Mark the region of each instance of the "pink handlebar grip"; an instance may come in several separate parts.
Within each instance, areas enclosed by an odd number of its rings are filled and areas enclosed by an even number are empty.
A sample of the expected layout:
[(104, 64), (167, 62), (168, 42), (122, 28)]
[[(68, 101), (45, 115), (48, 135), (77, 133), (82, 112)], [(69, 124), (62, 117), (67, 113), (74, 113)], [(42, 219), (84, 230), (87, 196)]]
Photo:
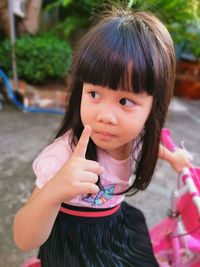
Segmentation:
[(171, 151), (175, 151), (176, 150), (176, 146), (173, 142), (171, 138), (171, 131), (169, 129), (165, 128), (164, 127), (161, 131), (161, 141), (165, 147)]

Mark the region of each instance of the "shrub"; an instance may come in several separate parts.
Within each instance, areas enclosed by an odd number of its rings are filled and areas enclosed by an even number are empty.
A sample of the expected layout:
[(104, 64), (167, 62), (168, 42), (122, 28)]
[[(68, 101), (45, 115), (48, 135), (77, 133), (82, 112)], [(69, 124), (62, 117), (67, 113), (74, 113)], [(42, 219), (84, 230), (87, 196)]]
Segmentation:
[[(71, 38), (71, 34), (76, 33), (76, 30), (82, 28), (86, 28), (90, 25), (91, 21), (90, 19), (92, 14), (97, 14), (94, 12), (101, 8), (100, 7), (99, 5), (102, 4), (102, 0), (75, 0), (77, 1), (69, 0), (55, 0), (50, 2), (45, 8), (45, 12), (50, 15), (53, 10), (58, 10), (59, 18), (59, 22), (54, 25), (49, 31), (50, 32), (55, 35), (62, 36), (69, 39)], [(117, 2), (116, 0), (114, 1)]]
[[(53, 36), (25, 36), (19, 39), (17, 39), (15, 47), (16, 50), (17, 68), (19, 78), (21, 78), (29, 82), (34, 83), (42, 83), (50, 79), (59, 79), (63, 77), (68, 73), (69, 67), (71, 63), (71, 56), (72, 52), (70, 47), (68, 43)], [(0, 46), (0, 67), (9, 73), (12, 68), (11, 53), (11, 45), (8, 40), (4, 40)]]
[(173, 0), (169, 1), (163, 0), (133, 0), (129, 1), (132, 8), (136, 8), (147, 9), (151, 10), (157, 13), (165, 23), (168, 29), (171, 34), (175, 44), (181, 50), (178, 52), (187, 53), (191, 53), (196, 59), (200, 58), (200, 50), (199, 46), (200, 38), (200, 1), (196, 0), (191, 1), (185, 0)]

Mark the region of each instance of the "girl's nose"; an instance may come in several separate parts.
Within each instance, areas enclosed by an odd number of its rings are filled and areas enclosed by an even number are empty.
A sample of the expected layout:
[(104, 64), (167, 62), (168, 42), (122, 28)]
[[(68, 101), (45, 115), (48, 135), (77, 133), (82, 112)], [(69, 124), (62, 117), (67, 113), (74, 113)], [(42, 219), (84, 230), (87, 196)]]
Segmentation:
[(106, 124), (111, 124), (116, 125), (117, 123), (117, 116), (113, 110), (109, 107), (105, 109), (103, 109), (98, 113), (97, 120), (100, 122), (102, 122)]

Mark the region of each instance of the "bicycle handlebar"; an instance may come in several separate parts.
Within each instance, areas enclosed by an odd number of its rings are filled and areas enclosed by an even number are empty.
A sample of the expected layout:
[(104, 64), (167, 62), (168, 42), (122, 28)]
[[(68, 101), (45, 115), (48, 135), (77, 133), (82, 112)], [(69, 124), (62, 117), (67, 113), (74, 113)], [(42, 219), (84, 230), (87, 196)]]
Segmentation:
[[(183, 191), (187, 191), (188, 193), (191, 197), (193, 202), (197, 209), (199, 216), (200, 214), (200, 193), (193, 179), (190, 169), (186, 167), (184, 167), (182, 172), (181, 175), (183, 181), (185, 185), (185, 187)], [(161, 141), (166, 148), (173, 152), (174, 151), (178, 148), (177, 147), (173, 142), (171, 138), (171, 133), (169, 129), (163, 128), (161, 134)]]
[(161, 135), (161, 141), (168, 150), (172, 151), (172, 152), (176, 150), (177, 147), (176, 146), (173, 142), (171, 138), (171, 133), (169, 129), (165, 128), (163, 130), (162, 128)]

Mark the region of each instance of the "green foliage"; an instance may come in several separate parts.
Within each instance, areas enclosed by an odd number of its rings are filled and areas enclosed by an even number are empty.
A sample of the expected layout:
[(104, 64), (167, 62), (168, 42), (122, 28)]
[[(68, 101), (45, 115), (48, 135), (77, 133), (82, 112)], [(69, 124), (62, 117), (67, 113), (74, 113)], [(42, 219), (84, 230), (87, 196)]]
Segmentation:
[(6, 71), (10, 71), (11, 67), (11, 45), (9, 40), (7, 39), (3, 40), (5, 41), (1, 41), (0, 46), (0, 68), (4, 69)]
[(170, 0), (172, 1), (164, 0), (142, 0), (144, 1), (137, 0), (133, 0), (129, 2), (131, 8), (148, 9), (158, 14), (161, 19), (163, 20), (171, 34), (174, 41), (176, 45), (181, 45), (183, 52), (192, 52), (195, 57), (200, 57), (200, 51), (199, 47), (200, 39), (200, 0)]
[(88, 19), (84, 16), (74, 15), (69, 15), (65, 20), (61, 21), (53, 27), (53, 29), (49, 31), (49, 34), (52, 35), (62, 36), (63, 39), (69, 39), (71, 34), (77, 29), (83, 27), (87, 27), (88, 23)]
[(200, 1), (198, 0), (124, 0), (114, 0), (116, 1), (106, 0), (101, 1), (99, 0), (55, 0), (53, 4), (49, 5), (46, 10), (47, 12), (57, 7), (60, 11), (60, 22), (52, 29), (52, 33), (63, 36), (65, 38), (70, 38), (70, 35), (78, 28), (90, 26), (90, 17), (101, 10), (102, 5), (109, 6), (109, 4), (117, 4), (130, 8), (142, 10), (150, 10), (157, 14), (166, 25), (171, 34), (174, 41), (177, 46), (181, 47), (182, 52), (190, 52), (198, 58), (200, 55), (200, 50), (199, 46), (200, 40)]
[(76, 29), (81, 28), (88, 27), (90, 24), (90, 20), (91, 14), (95, 12), (95, 8), (96, 8), (103, 2), (99, 0), (79, 0), (75, 1), (71, 0), (57, 0), (52, 4), (48, 5), (45, 10), (46, 13), (51, 12), (54, 8), (59, 9), (59, 19), (60, 19), (59, 23), (54, 26), (50, 32), (50, 34), (61, 36), (66, 39), (70, 38), (71, 35)]
[[(55, 37), (45, 36), (25, 36), (17, 40), (15, 48), (16, 48), (17, 68), (19, 78), (22, 78), (29, 82), (34, 83), (42, 83), (50, 79), (58, 79), (66, 75), (68, 70), (71, 63), (71, 48), (66, 42), (59, 39)], [(10, 41), (6, 40), (0, 44), (0, 68), (2, 68), (9, 73), (11, 69), (11, 46)]]

